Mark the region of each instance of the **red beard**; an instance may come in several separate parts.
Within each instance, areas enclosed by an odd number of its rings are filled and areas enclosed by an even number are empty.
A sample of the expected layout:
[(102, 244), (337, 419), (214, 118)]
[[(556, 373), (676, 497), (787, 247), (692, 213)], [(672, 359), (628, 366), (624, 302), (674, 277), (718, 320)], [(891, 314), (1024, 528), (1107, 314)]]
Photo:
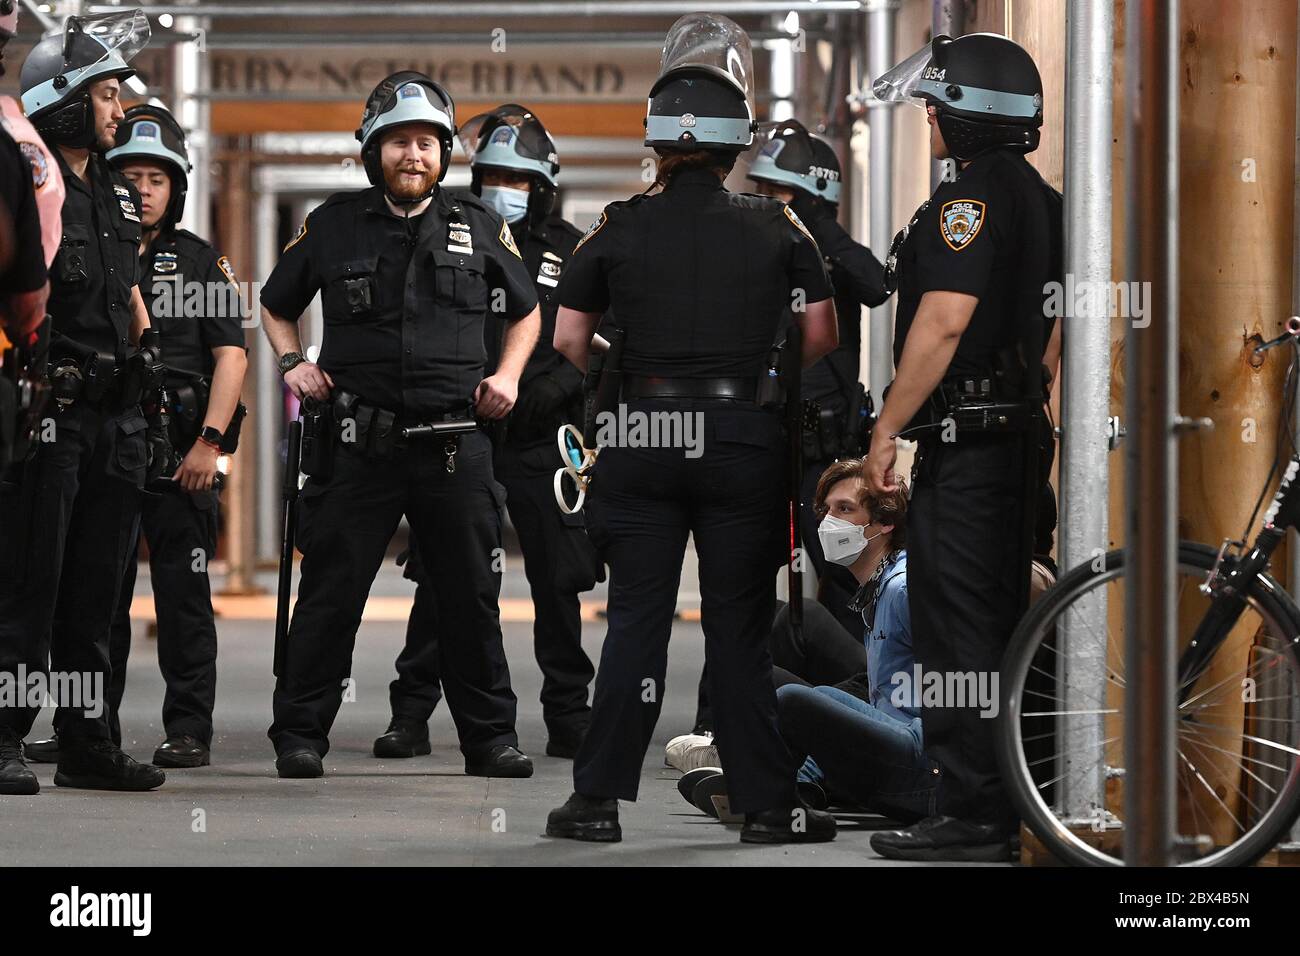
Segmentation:
[(437, 178), (425, 170), (421, 170), (419, 179), (413, 181), (403, 174), (402, 170), (385, 171), (385, 181), (388, 193), (396, 200), (417, 200), (429, 194), (437, 182)]

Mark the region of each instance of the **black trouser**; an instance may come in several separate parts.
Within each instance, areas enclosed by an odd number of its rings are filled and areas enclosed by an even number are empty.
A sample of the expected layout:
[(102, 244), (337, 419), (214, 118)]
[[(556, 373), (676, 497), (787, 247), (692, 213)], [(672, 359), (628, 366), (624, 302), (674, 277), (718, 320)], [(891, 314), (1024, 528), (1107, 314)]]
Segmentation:
[(820, 521), (814, 512), (816, 488), (821, 475), (832, 462), (828, 460), (805, 463), (800, 493), (800, 530), (804, 551), (818, 577), (818, 599), (840, 624), (843, 629), (854, 632), (861, 628), (861, 616), (847, 607), (857, 590), (857, 582), (847, 567), (834, 564), (825, 559), (817, 532)]
[[(137, 405), (124, 410), (101, 410), (79, 401), (58, 414), (51, 409), (52, 431), (41, 431), (31, 457), (13, 472), (20, 481), (0, 485), (0, 523), (7, 531), (0, 553), (0, 674), (12, 682), (20, 665), (30, 675), (51, 670), (57, 675), (80, 674), (82, 703), (91, 707), (59, 707), (54, 718), (55, 732), (65, 740), (109, 737), (107, 689), (110, 682), (109, 633), (127, 560), (137, 531), (140, 493), (146, 466), (145, 422)], [(23, 737), (30, 731), (39, 707), (0, 706), (0, 727)]]
[(590, 797), (636, 799), (642, 765), (661, 708), (670, 635), (688, 533), (693, 535), (699, 562), (702, 625), (721, 756), (727, 768), (731, 806), (740, 813), (795, 805), (793, 760), (778, 731), (769, 637), (775, 610), (775, 574), (786, 558), (782, 440), (779, 419), (752, 406), (731, 406), (723, 402), (630, 402), (629, 415), (644, 412), (703, 413), (703, 455), (687, 459), (683, 448), (606, 447), (601, 451), (585, 508), (590, 536), (609, 564), (608, 627), (596, 680), (591, 726), (574, 763), (575, 790)]
[[(774, 680), (777, 687), (790, 683), (834, 686), (866, 671), (865, 625), (859, 615), (857, 633), (845, 630), (828, 609), (815, 601), (805, 601), (803, 623), (800, 633), (796, 635), (790, 625), (788, 605), (778, 601), (778, 611), (771, 630), (769, 645), (774, 667)], [(706, 667), (700, 679), (695, 727), (697, 732), (712, 729), (712, 711), (707, 692), (708, 676)]]
[[(142, 496), (141, 533), (148, 544), (151, 579), (157, 623), (158, 662), (166, 687), (162, 710), (165, 737), (193, 736), (209, 747), (212, 739), (212, 717), (215, 700), (217, 642), (207, 565), (215, 555), (217, 541), (218, 495), (213, 492), (194, 494), (177, 491)], [(138, 566), (133, 548), (124, 578), (110, 637), (111, 682), (109, 690), (110, 727), (114, 740), (120, 743), (119, 709), (124, 690), (131, 643), (130, 612)]]
[(350, 674), (353, 647), (369, 590), (403, 514), (407, 517), (434, 586), (440, 622), (439, 669), (465, 756), (480, 756), (498, 744), (516, 746), (515, 721), (516, 705), (502, 644), (498, 610), (500, 575), (493, 559), (500, 554), (504, 490), (493, 478), (490, 441), (481, 431), (460, 436), (455, 471), (446, 472), (443, 440), (418, 441), (384, 461), (365, 457), (346, 442), (337, 444), (333, 475), (327, 483), (311, 479), (301, 491), (299, 543), (303, 556), (298, 597), (289, 630), (282, 671), (273, 694), (274, 721), (268, 733), (278, 753), (305, 745), (324, 757), (328, 750), (328, 734), (342, 701), (343, 684)]
[[(1021, 520), (1027, 503), (1020, 436), (958, 433), (955, 443), (926, 438), (918, 445), (908, 522), (908, 598), (916, 660), (925, 673), (997, 673), (1008, 642), (1021, 613), (1022, 585), (1027, 583), (1030, 563)], [(979, 704), (970, 700), (965, 707), (947, 706), (923, 708), (925, 751), (942, 769), (936, 812), (978, 822), (1010, 825), (1016, 818), (1000, 780), (995, 753), (995, 719), (981, 717)]]
[[(506, 488), (508, 512), (519, 538), (534, 608), (534, 649), (543, 677), (541, 701), (548, 733), (554, 736), (582, 735), (589, 721), (588, 687), (596, 671), (582, 647), (579, 591), (573, 580), (584, 576), (593, 586), (591, 548), (581, 527), (568, 524), (555, 499), (553, 489), (554, 467), (538, 468), (532, 456), (523, 456), (510, 445), (499, 450), (494, 461), (496, 476)], [(427, 722), (442, 694), (439, 685), (437, 604), (427, 575), (416, 571), (418, 587), (403, 649), (397, 660), (398, 678), (389, 686), (393, 716)], [(555, 457), (553, 441), (548, 444), (548, 466)], [(413, 548), (412, 561), (422, 562)]]

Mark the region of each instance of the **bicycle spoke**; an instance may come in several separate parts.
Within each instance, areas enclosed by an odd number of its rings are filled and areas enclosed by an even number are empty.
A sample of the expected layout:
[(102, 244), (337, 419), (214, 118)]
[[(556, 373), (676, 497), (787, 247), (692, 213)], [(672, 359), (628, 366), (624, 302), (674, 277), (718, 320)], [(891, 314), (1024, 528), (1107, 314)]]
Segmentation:
[(1200, 782), (1205, 789), (1214, 799), (1231, 819), (1237, 823), (1238, 829), (1244, 832), (1244, 828), (1236, 819), (1232, 812), (1226, 805), (1202, 775), (1185, 755), (1180, 751), (1178, 755), (1185, 763), (1194, 777)]

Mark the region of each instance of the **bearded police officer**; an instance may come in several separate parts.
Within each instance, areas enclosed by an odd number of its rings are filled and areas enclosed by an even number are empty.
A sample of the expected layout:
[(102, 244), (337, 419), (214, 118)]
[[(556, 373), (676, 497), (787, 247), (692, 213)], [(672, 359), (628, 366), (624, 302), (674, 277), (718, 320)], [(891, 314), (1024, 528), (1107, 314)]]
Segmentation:
[[(155, 468), (168, 454), (160, 418), (145, 419), (141, 399), (155, 400), (161, 362), (155, 343), (142, 343), (150, 323), (137, 286), (141, 232), (138, 193), (103, 157), (123, 116), (119, 101), (119, 81), (133, 74), (129, 61), (149, 40), (148, 22), (139, 10), (99, 17), (69, 19), (63, 34), (45, 38), (29, 53), (21, 72), (22, 101), (27, 115), (55, 152), (67, 193), (62, 212), (63, 240), (51, 270), (51, 379), (56, 402), (52, 433), (36, 443), (16, 482), (2, 486), (3, 527), (19, 546), (6, 548), (0, 558), (0, 672), (16, 683), (23, 672), (38, 677), (49, 664), (78, 700), (61, 700), (54, 724), (62, 743), (55, 780), (59, 786), (148, 791), (165, 781), (162, 771), (138, 764), (112, 743), (104, 694), (109, 677), (109, 631), (139, 513), (139, 495), (151, 463)], [(36, 793), (37, 779), (14, 755), (15, 743), (29, 732), (39, 706), (0, 707), (0, 791)]]
[[(918, 664), (928, 674), (996, 673), (1007, 642), (1027, 601), (1036, 481), (1035, 451), (1043, 382), (1042, 355), (1048, 333), (1042, 301), (1060, 251), (1059, 194), (1046, 185), (1024, 156), (1038, 146), (1043, 115), (1041, 78), (1029, 54), (1009, 39), (992, 33), (950, 38), (941, 36), (875, 83), (875, 94), (886, 99), (919, 99), (928, 111), (934, 157), (955, 159), (960, 170), (954, 181), (945, 181), (895, 241), (889, 264), (897, 273), (896, 375), (876, 426), (867, 466), (874, 494), (894, 488), (895, 435), (917, 439), (909, 534), (909, 599)], [(926, 750), (941, 767), (936, 815), (903, 830), (876, 833), (871, 846), (885, 857), (918, 860), (1006, 860), (1016, 818), (999, 779), (994, 749), (994, 722), (963, 701), (947, 700), (924, 711)]]
[[(582, 374), (552, 347), (560, 277), (581, 233), (553, 211), (560, 165), (555, 144), (539, 119), (525, 107), (509, 104), (468, 120), (457, 133), (472, 167), (472, 191), (506, 220), (538, 293), (542, 319), (541, 336), (519, 382), (519, 398), (495, 446), (494, 472), (507, 489), (507, 506), (521, 546), (534, 609), (534, 650), (543, 675), (541, 699), (548, 736), (546, 754), (572, 759), (584, 735), (589, 717), (587, 690), (595, 669), (582, 647), (579, 593), (594, 586), (599, 563), (578, 514), (566, 515), (557, 508), (553, 488), (556, 429), (564, 423), (580, 420)], [(412, 549), (407, 572), (419, 581), (405, 646), (397, 661), (398, 677), (391, 686), (392, 719), (387, 733), (374, 742), (376, 757), (408, 757), (431, 751), (427, 722), (440, 697), (436, 601), (417, 549)], [(507, 323), (492, 313), (487, 328), (489, 368), (496, 365)]]
[[(403, 429), (483, 418), (498, 419), (510, 412), (540, 325), (536, 294), (507, 223), (478, 198), (450, 194), (438, 184), (447, 171), (455, 127), (452, 100), (443, 88), (419, 72), (400, 72), (381, 82), (368, 98), (357, 138), (371, 189), (334, 195), (310, 215), (284, 253), (261, 293), (264, 323), (286, 383), (299, 398), (330, 404), (335, 451), (329, 468), (315, 466), (301, 499), (301, 582), (274, 697), (274, 722), (270, 730), (282, 777), (320, 776), (368, 591), (403, 514), (428, 568), (438, 607), (440, 674), (459, 733), (467, 774), (529, 777), (532, 763), (516, 748), (515, 709), (498, 621), (499, 567), (504, 491), (493, 477), (490, 441), (481, 430), (435, 440), (407, 437)], [(318, 290), (323, 294), (324, 336), (318, 364), (302, 357), (297, 320)], [(484, 324), (489, 308), (499, 308), (506, 325), (498, 370), (485, 378)]]
[(786, 120), (773, 127), (747, 172), (761, 194), (772, 195), (788, 203), (811, 232), (825, 260), (832, 281), (839, 328), (839, 346), (802, 375), (802, 398), (818, 405), (816, 423), (805, 426), (803, 479), (800, 494), (800, 520), (803, 544), (819, 579), (819, 600), (853, 634), (860, 628), (860, 617), (846, 607), (859, 588), (846, 568), (829, 563), (824, 557), (816, 531), (818, 520), (813, 507), (818, 478), (835, 459), (861, 455), (863, 426), (870, 412), (859, 377), (862, 306), (876, 307), (887, 299), (883, 266), (868, 248), (855, 241), (836, 220), (841, 188), (841, 167), (831, 143), (809, 133), (797, 120)]
[[(635, 800), (646, 749), (659, 714), (673, 614), (688, 534), (693, 534), (698, 555), (707, 665), (721, 757), (727, 768), (731, 809), (747, 815), (741, 838), (747, 842), (827, 841), (835, 836), (834, 818), (798, 805), (790, 756), (778, 732), (768, 639), (775, 610), (775, 573), (786, 557), (783, 442), (779, 415), (761, 406), (759, 388), (782, 314), (794, 297), (809, 304), (795, 316), (806, 337), (806, 362), (818, 360), (836, 345), (836, 322), (829, 281), (815, 243), (792, 209), (775, 200), (726, 192), (721, 181), (754, 136), (749, 39), (735, 23), (714, 14), (692, 14), (679, 19), (666, 38), (660, 75), (650, 92), (645, 143), (657, 149), (662, 193), (608, 205), (571, 257), (562, 285), (554, 346), (583, 369), (593, 333), (608, 308), (622, 331), (622, 404), (630, 429), (601, 449), (585, 506), (589, 530), (610, 568), (608, 627), (596, 682), (591, 725), (574, 764), (574, 795), (548, 817), (547, 834), (556, 837), (611, 842), (621, 839), (616, 800)], [(674, 446), (636, 441), (634, 422), (677, 422), (683, 440), (688, 419), (699, 440)]]

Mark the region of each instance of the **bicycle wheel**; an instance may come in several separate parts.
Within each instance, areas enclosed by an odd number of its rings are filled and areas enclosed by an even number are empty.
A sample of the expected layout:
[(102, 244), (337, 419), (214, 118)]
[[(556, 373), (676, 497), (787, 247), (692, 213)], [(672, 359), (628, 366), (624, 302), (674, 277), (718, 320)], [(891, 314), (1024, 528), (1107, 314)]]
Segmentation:
[[(1005, 784), (1025, 823), (1058, 859), (1077, 866), (1123, 865), (1124, 618), (1126, 601), (1123, 551), (1107, 553), (1099, 571), (1087, 564), (1071, 571), (1032, 608), (1015, 632), (1003, 663), (997, 753)], [(1266, 575), (1253, 580), (1240, 617), (1224, 641), (1180, 683), (1177, 720), (1177, 828), (1181, 865), (1228, 866), (1250, 864), (1272, 848), (1300, 813), (1300, 610), (1276, 581)], [(1177, 646), (1181, 655), (1212, 600), (1199, 589), (1215, 559), (1215, 549), (1184, 542), (1178, 551)]]

